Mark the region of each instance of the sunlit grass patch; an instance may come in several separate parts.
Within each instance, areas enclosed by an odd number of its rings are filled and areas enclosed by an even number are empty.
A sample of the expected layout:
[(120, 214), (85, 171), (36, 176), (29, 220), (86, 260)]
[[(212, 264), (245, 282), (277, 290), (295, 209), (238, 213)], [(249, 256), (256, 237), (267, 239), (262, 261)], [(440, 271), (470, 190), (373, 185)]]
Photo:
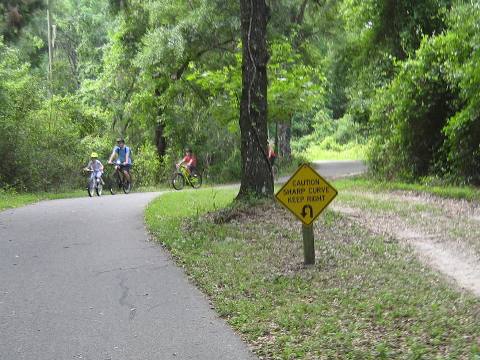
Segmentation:
[(323, 142), (319, 144), (311, 144), (305, 151), (301, 153), (306, 159), (310, 161), (323, 160), (365, 160), (366, 145), (355, 143), (354, 142), (341, 145), (337, 145), (333, 146), (329, 143)]
[(472, 186), (463, 186), (441, 185), (443, 186), (417, 183), (392, 182), (372, 180), (365, 177), (357, 177), (355, 178), (349, 178), (335, 181), (338, 190), (366, 190), (376, 192), (401, 190), (402, 191), (410, 191), (420, 193), (428, 193), (440, 197), (456, 199), (463, 199), (471, 201), (480, 201), (480, 189)]
[(43, 200), (48, 200), (66, 198), (72, 198), (76, 197), (87, 196), (85, 191), (79, 191), (64, 192), (60, 193), (22, 193), (20, 194), (13, 191), (0, 191), (0, 211), (6, 209), (18, 207), (37, 202)]

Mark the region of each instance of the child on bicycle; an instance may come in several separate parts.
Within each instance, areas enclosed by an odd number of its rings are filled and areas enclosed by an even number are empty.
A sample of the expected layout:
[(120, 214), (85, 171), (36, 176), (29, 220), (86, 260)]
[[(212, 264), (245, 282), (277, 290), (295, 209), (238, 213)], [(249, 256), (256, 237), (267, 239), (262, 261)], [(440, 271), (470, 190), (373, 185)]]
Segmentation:
[(104, 167), (102, 163), (98, 160), (98, 155), (96, 152), (92, 152), (90, 158), (91, 158), (88, 164), (84, 169), (85, 171), (89, 171), (91, 172), (90, 179), (99, 179), (103, 185), (104, 183), (102, 178), (103, 170), (104, 172)]
[(188, 149), (185, 149), (185, 155), (183, 159), (177, 164), (176, 163), (177, 168), (184, 164), (189, 172), (190, 175), (195, 175), (197, 170), (196, 171), (197, 161), (196, 156), (195, 156), (190, 148), (186, 148)]

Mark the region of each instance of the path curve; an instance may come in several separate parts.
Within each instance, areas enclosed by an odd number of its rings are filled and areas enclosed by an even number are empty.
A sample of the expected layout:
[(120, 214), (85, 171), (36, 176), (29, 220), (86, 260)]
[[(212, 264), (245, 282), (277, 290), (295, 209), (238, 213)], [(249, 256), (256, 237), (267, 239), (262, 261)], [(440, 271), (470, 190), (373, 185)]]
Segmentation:
[(148, 239), (143, 220), (143, 208), (159, 193), (134, 193), (126, 195), (47, 201), (17, 209), (0, 212), (0, 360), (62, 360), (73, 359), (96, 360), (214, 359), (225, 360), (255, 359), (244, 344), (222, 320), (214, 313), (205, 297), (187, 281), (184, 273), (176, 267), (162, 248)]
[[(357, 160), (343, 160), (339, 161), (323, 160), (318, 160), (310, 163), (311, 166), (323, 177), (330, 180), (335, 179), (360, 175), (368, 171), (367, 165), (363, 161)], [(292, 174), (282, 177), (276, 181), (280, 184), (287, 182), (293, 173)]]
[(331, 161), (325, 160), (319, 160), (312, 162), (313, 167), (324, 177), (331, 178), (336, 178), (352, 176), (363, 174), (367, 171), (367, 166), (364, 161), (354, 160)]

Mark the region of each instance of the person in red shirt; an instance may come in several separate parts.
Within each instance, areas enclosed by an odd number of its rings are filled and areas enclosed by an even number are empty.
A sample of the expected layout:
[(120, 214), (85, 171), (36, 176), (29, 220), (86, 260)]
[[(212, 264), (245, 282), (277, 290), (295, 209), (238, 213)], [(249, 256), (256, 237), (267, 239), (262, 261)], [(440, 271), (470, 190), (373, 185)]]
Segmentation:
[(269, 141), (268, 146), (268, 150), (267, 154), (268, 158), (269, 161), (271, 166), (273, 166), (276, 158), (276, 154), (274, 150), (273, 146)]
[(188, 170), (191, 175), (196, 173), (197, 169), (196, 168), (197, 164), (197, 160), (195, 156), (190, 148), (185, 149), (185, 155), (183, 159), (177, 164), (177, 168), (184, 164)]

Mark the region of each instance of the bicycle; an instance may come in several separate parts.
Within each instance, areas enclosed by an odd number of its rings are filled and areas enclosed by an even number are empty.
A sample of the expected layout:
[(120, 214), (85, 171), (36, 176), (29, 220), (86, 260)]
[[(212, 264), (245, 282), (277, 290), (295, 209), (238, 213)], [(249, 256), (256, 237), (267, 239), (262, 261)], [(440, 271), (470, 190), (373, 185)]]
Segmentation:
[(186, 183), (192, 187), (192, 188), (197, 189), (201, 187), (202, 183), (202, 175), (196, 172), (192, 174), (188, 171), (187, 167), (181, 164), (175, 171), (172, 177), (172, 181), (171, 181), (173, 188), (177, 190), (182, 190)]
[(116, 167), (120, 164), (118, 163), (115, 163), (110, 165), (115, 166), (114, 171), (110, 176), (109, 179), (109, 183), (108, 183), (110, 192), (113, 196), (114, 195), (119, 191), (123, 191), (126, 195), (127, 194), (131, 191), (132, 186), (131, 179), (131, 173), (130, 176), (130, 181), (127, 180), (123, 172), (119, 169)]
[(84, 168), (84, 172), (89, 174), (91, 176), (90, 177), (87, 184), (87, 192), (89, 196), (89, 197), (93, 197), (96, 192), (97, 196), (102, 196), (103, 186), (101, 178), (93, 177), (91, 175), (94, 171), (90, 169), (86, 170)]

